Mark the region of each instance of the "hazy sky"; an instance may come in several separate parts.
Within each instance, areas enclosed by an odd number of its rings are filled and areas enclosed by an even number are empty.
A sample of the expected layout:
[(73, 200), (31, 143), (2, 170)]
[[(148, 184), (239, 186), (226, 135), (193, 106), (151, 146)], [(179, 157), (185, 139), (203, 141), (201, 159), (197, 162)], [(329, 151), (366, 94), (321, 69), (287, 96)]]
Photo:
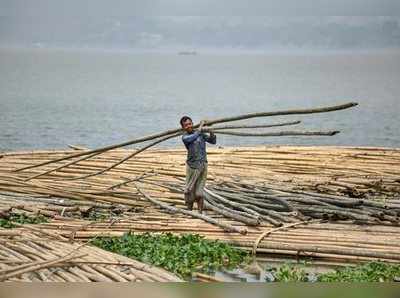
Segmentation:
[(341, 0), (263, 1), (159, 0), (133, 1), (77, 0), (62, 1), (50, 0), (0, 0), (0, 45), (117, 48), (157, 49), (180, 48), (203, 48), (265, 49), (277, 47), (330, 48), (400, 47), (400, 0)]
[(252, 15), (268, 16), (283, 15), (301, 16), (336, 15), (352, 15), (365, 16), (390, 15), (394, 16), (400, 14), (400, 1), (396, 0), (276, 0), (154, 0), (72, 0), (66, 1), (62, 0), (0, 0), (0, 14), (4, 15), (25, 16), (42, 16), (46, 15), (61, 16), (72, 16), (79, 15), (94, 16), (132, 16), (155, 15), (159, 16), (172, 15), (223, 16)]

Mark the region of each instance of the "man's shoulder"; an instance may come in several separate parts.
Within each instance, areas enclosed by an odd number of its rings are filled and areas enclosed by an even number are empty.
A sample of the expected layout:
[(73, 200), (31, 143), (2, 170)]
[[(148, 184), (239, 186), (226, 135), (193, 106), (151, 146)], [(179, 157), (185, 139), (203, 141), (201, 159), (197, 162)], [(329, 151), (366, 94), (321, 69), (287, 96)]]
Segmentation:
[(181, 137), (181, 139), (185, 144), (185, 138), (187, 137), (187, 133), (183, 133)]
[(198, 135), (202, 134), (197, 131), (198, 130), (193, 130), (193, 132), (189, 133), (188, 132), (184, 132), (182, 135), (182, 137), (195, 135), (196, 134), (200, 134)]
[(182, 134), (182, 138), (189, 137), (191, 134), (187, 132), (185, 132)]

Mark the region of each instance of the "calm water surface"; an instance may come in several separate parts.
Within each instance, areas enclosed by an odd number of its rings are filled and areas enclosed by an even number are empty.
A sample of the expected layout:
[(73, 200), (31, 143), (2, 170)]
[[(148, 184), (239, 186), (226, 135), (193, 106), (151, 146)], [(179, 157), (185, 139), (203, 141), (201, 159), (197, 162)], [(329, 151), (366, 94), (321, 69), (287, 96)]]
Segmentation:
[[(350, 110), (325, 114), (303, 116), (277, 117), (261, 120), (252, 120), (247, 123), (271, 123), (290, 120), (303, 120), (302, 125), (284, 129), (324, 130), (339, 129), (342, 133), (333, 137), (244, 138), (228, 136), (219, 136), (219, 145), (279, 144), (377, 146), (400, 147), (400, 103), (400, 52), (392, 51), (381, 52), (320, 55), (291, 55), (201, 54), (194, 56), (185, 56), (173, 54), (143, 54), (36, 49), (0, 49), (0, 151), (47, 148), (66, 148), (67, 144), (76, 144), (92, 147), (102, 146), (175, 127), (182, 114), (190, 114), (195, 119), (221, 117), (253, 112), (332, 105), (353, 101), (360, 102), (359, 106)], [(167, 142), (164, 146), (181, 146), (180, 139)]]

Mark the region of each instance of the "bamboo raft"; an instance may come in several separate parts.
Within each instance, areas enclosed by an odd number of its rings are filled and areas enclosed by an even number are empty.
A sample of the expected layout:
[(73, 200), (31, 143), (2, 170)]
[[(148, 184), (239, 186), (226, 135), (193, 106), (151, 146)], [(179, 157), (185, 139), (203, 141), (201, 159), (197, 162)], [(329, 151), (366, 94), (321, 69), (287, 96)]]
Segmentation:
[[(11, 212), (39, 213), (51, 219), (49, 223), (35, 225), (40, 231), (80, 242), (98, 236), (119, 236), (128, 231), (139, 233), (149, 232), (198, 233), (209, 239), (217, 239), (245, 249), (276, 256), (309, 257), (327, 260), (340, 264), (379, 260), (391, 262), (400, 262), (400, 230), (399, 224), (400, 199), (400, 150), (383, 148), (319, 147), (260, 146), (237, 148), (208, 148), (209, 171), (207, 183), (208, 197), (208, 209), (203, 217), (185, 212), (182, 191), (186, 153), (184, 149), (156, 149), (145, 151), (120, 165), (98, 175), (89, 176), (94, 172), (100, 172), (133, 153), (135, 149), (116, 149), (33, 179), (31, 178), (55, 167), (50, 165), (18, 172), (14, 170), (70, 155), (73, 151), (44, 151), (4, 153), (0, 159), (0, 212), (4, 214)], [(260, 195), (272, 197), (268, 203), (257, 200)], [(103, 218), (94, 220), (89, 215), (94, 212)]]
[(170, 282), (180, 281), (180, 279), (167, 271), (139, 262), (123, 256), (105, 251), (96, 247), (90, 246), (85, 243), (72, 243), (60, 236), (50, 234), (31, 227), (26, 227), (6, 231), (0, 229), (0, 281), (50, 282), (97, 282), (101, 281), (111, 282), (115, 281), (122, 282), (140, 282), (147, 281)]

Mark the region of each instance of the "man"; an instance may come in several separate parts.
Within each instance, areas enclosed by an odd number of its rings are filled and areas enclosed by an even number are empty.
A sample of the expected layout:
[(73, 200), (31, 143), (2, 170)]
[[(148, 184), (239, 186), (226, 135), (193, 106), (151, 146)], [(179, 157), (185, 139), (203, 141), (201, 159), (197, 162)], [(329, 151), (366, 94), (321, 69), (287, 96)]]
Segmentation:
[(210, 136), (202, 132), (202, 128), (206, 123), (204, 120), (200, 122), (199, 130), (193, 130), (193, 123), (191, 117), (185, 116), (181, 118), (180, 123), (185, 132), (182, 137), (182, 140), (188, 152), (186, 164), (186, 177), (185, 198), (185, 202), (189, 210), (193, 210), (193, 203), (197, 202), (199, 213), (202, 213), (204, 202), (204, 189), (207, 176), (207, 163), (206, 142), (213, 144), (216, 144), (216, 137), (214, 133), (210, 132)]

